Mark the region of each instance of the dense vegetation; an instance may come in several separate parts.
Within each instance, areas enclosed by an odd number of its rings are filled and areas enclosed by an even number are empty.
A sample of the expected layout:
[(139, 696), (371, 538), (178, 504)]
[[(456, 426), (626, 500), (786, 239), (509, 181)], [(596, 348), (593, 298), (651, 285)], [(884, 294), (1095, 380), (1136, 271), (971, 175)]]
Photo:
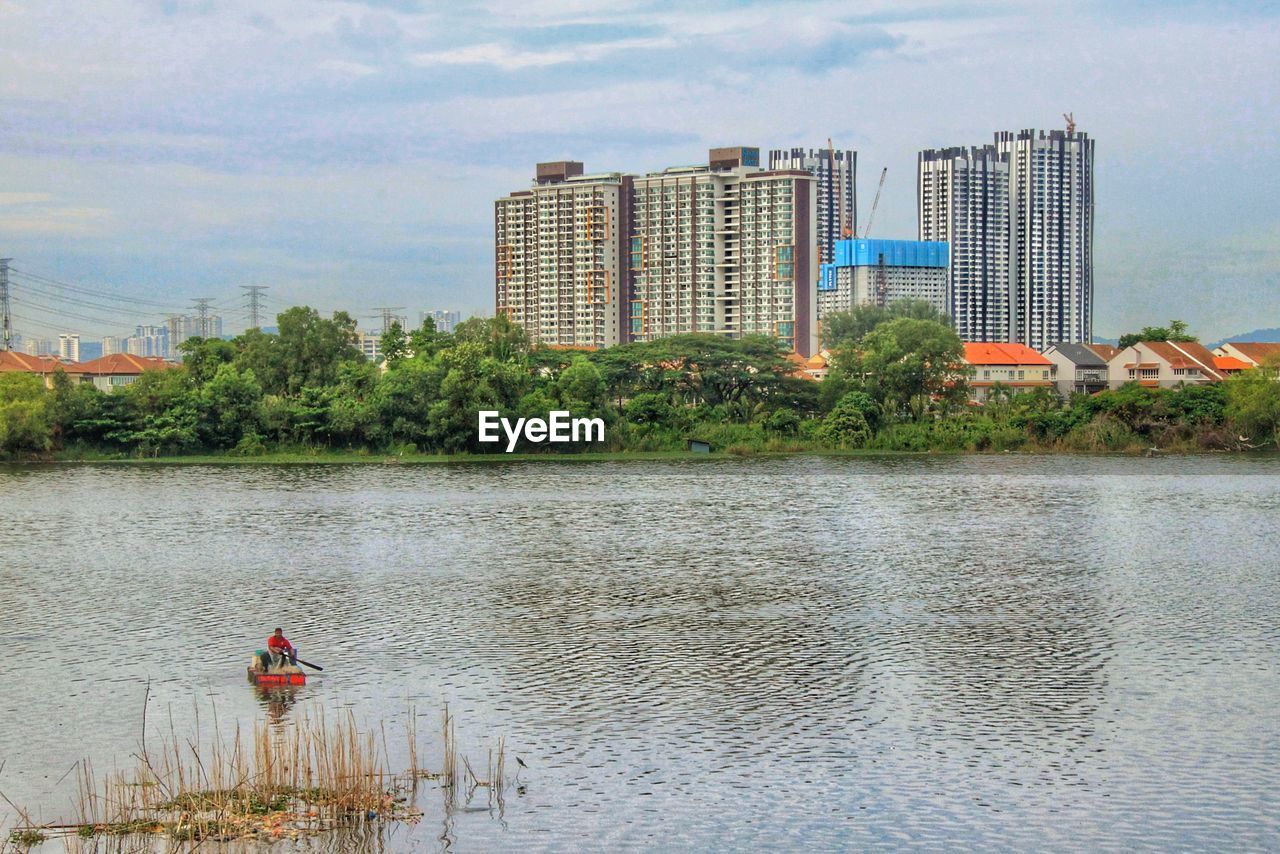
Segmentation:
[(431, 324), (407, 333), (396, 326), (383, 338), (385, 365), (370, 362), (353, 346), (355, 322), (343, 312), (326, 319), (310, 308), (293, 308), (279, 316), (276, 335), (254, 329), (232, 340), (194, 340), (184, 343), (185, 361), (179, 369), (146, 373), (134, 383), (108, 395), (57, 372), (50, 390), (37, 375), (0, 374), (0, 452), (9, 457), (148, 456), (205, 453), (255, 456), (270, 452), (497, 453), (502, 446), (478, 443), (477, 411), (490, 408), (511, 417), (544, 417), (553, 409), (606, 421), (606, 445), (520, 447), (526, 451), (662, 451), (683, 449), (688, 439), (708, 440), (715, 449), (738, 453), (816, 449), (943, 450), (947, 451), (1205, 449), (1275, 446), (1280, 436), (1280, 388), (1274, 368), (1253, 370), (1220, 384), (1157, 391), (1132, 385), (1063, 402), (1047, 391), (1016, 395), (995, 393), (985, 407), (972, 407), (956, 369), (963, 347), (950, 326), (927, 305), (907, 303), (888, 308), (868, 307), (827, 319), (825, 344), (834, 354), (829, 376), (821, 383), (805, 378), (771, 339), (688, 335), (590, 352), (530, 347), (524, 331), (502, 318), (468, 320), (452, 334), (438, 333)]

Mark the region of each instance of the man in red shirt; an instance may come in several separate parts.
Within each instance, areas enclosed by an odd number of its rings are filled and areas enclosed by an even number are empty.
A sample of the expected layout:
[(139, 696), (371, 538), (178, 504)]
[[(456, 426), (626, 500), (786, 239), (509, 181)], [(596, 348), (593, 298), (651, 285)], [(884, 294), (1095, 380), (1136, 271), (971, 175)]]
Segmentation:
[(268, 638), (267, 646), (272, 658), (272, 665), (281, 666), (287, 657), (290, 664), (297, 666), (297, 655), (296, 650), (293, 646), (284, 636), (281, 628), (276, 628), (272, 636)]

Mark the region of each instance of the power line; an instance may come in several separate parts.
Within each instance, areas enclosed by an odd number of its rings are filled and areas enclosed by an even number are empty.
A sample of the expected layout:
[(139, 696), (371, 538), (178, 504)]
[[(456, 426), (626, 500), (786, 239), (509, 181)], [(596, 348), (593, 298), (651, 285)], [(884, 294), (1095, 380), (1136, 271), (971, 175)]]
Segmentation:
[[(48, 314), (59, 319), (69, 318), (103, 326), (117, 327), (132, 324), (136, 319), (136, 314), (128, 320), (122, 320), (123, 315), (118, 315), (114, 317), (95, 316), (71, 310), (64, 307), (56, 307), (37, 302), (18, 294), (13, 300), (14, 304), (40, 312)], [(49, 326), (53, 327), (59, 325), (51, 322)]]
[(103, 312), (124, 317), (135, 318), (141, 313), (153, 313), (154, 309), (129, 305), (116, 305), (86, 298), (82, 296), (70, 297), (44, 286), (35, 284), (24, 276), (16, 276), (15, 281), (21, 284), (24, 292), (34, 293), (48, 300), (67, 303), (80, 308), (98, 309)]
[(17, 276), (61, 288), (74, 293), (142, 305), (164, 308), (177, 308), (178, 304), (122, 295), (113, 293), (99, 289), (92, 289), (72, 284), (16, 268), (12, 268), (12, 272)]

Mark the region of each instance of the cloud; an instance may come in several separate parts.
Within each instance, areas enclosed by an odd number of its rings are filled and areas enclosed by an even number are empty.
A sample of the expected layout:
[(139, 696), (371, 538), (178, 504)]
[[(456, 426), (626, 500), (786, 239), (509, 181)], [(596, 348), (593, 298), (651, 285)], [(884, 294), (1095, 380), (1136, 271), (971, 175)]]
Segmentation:
[[(1206, 336), (1236, 332), (1236, 319), (1280, 309), (1268, 296), (1280, 259), (1258, 248), (1280, 231), (1280, 210), (1266, 177), (1280, 169), (1271, 118), (1279, 112), (1275, 9), (1212, 9), (1211, 4), (1033, 4), (1008, 0), (961, 5), (922, 0), (712, 2), (560, 0), (424, 3), (406, 0), (257, 0), (104, 2), (88, 16), (73, 2), (0, 2), (7, 46), (0, 56), (0, 215), (31, 270), (117, 277), (141, 288), (205, 288), (238, 278), (295, 281), (308, 300), (409, 303), (438, 298), (422, 282), (448, 283), (453, 303), (483, 304), (490, 299), (492, 199), (527, 185), (536, 160), (582, 158), (591, 170), (647, 171), (702, 160), (712, 144), (819, 147), (829, 137), (860, 152), (863, 218), (881, 166), (890, 170), (876, 223), (883, 236), (915, 236), (915, 154), (920, 148), (986, 142), (995, 130), (1058, 125), (1067, 110), (1098, 140), (1097, 326), (1109, 329), (1187, 298), (1181, 258), (1215, 283), (1190, 301)], [(350, 264), (369, 270), (357, 295), (346, 285)], [(1204, 251), (1187, 259), (1175, 247), (1195, 245)]]
[(29, 205), (48, 201), (52, 199), (51, 195), (47, 193), (0, 192), (0, 206), (8, 206)]
[(650, 38), (596, 43), (578, 44), (550, 50), (524, 50), (496, 42), (470, 45), (441, 52), (416, 54), (412, 59), (415, 64), (424, 66), (439, 65), (489, 65), (508, 72), (536, 68), (542, 68), (569, 63), (593, 63), (616, 58), (627, 51), (648, 51), (668, 49), (676, 46), (675, 40), (670, 38)]

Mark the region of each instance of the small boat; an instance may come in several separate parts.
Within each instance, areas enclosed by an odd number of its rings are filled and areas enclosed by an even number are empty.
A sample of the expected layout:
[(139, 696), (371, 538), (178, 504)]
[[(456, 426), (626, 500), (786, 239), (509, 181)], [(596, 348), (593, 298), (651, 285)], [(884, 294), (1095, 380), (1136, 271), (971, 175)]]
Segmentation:
[(259, 650), (252, 658), (247, 670), (248, 680), (253, 683), (260, 686), (300, 686), (306, 684), (306, 674), (297, 667), (286, 663), (279, 667), (270, 667), (270, 657)]

